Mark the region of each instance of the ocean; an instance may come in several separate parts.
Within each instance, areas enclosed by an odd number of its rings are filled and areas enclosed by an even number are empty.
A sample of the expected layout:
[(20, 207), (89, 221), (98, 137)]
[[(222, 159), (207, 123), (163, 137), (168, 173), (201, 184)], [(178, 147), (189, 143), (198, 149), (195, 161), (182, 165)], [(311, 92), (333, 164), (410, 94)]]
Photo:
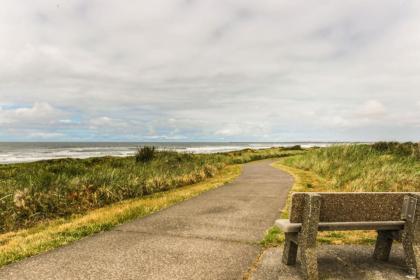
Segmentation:
[(120, 157), (133, 155), (138, 147), (147, 145), (154, 146), (160, 150), (171, 150), (180, 152), (197, 153), (209, 153), (224, 152), (245, 149), (245, 148), (260, 149), (273, 147), (301, 145), (302, 147), (325, 146), (336, 144), (336, 142), (152, 142), (148, 143), (144, 142), (0, 142), (0, 164), (24, 162), (30, 162), (47, 159), (68, 158), (83, 158), (107, 156), (116, 156)]

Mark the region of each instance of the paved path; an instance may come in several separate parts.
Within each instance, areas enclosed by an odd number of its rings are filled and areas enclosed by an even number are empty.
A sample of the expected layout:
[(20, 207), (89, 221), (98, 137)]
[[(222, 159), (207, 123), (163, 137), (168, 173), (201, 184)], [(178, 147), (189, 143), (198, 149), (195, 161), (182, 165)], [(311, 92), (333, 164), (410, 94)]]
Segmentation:
[(0, 279), (130, 279), (241, 279), (243, 274), (253, 263), (261, 249), (258, 243), (264, 235), (266, 229), (272, 226), (284, 204), (287, 193), (292, 184), (292, 177), (268, 165), (273, 161), (259, 161), (244, 165), (243, 174), (231, 183), (154, 214), (117, 227), (113, 230), (95, 235), (69, 245), (6, 267), (0, 270)]

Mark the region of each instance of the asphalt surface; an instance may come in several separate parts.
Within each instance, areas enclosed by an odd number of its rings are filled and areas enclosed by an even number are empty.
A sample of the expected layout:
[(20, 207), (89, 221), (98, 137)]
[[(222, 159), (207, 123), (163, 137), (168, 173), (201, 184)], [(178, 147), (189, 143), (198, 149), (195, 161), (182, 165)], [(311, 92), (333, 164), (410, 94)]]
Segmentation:
[(293, 180), (289, 175), (270, 166), (270, 159), (246, 164), (242, 174), (233, 182), (151, 215), (120, 226), (110, 231), (97, 234), (74, 243), (5, 267), (0, 270), (0, 279), (135, 279), (242, 279), (243, 275), (254, 262), (261, 250), (259, 243), (268, 228), (272, 226), (284, 204)]

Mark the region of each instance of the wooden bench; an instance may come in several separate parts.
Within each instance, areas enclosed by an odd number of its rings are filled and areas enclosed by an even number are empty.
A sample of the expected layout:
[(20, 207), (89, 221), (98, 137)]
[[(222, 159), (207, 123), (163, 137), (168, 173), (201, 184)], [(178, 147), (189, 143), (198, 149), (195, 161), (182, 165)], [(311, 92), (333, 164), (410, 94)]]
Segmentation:
[(285, 233), (285, 242), (283, 256), (283, 262), (288, 265), (295, 265), (299, 246), (301, 266), (306, 279), (318, 279), (318, 274), (316, 244), (317, 231), (352, 230), (376, 230), (378, 235), (373, 255), (376, 260), (387, 261), (389, 257), (393, 240), (402, 241), (405, 253), (406, 262), (411, 274), (419, 277), (420, 267), (420, 193), (377, 193), (293, 193), (289, 220), (277, 220), (275, 224)]

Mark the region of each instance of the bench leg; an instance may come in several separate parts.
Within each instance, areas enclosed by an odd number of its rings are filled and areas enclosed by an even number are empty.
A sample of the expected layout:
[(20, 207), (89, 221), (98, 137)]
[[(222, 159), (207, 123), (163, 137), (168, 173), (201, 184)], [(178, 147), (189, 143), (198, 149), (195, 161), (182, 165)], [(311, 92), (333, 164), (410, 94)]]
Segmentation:
[(420, 277), (420, 246), (418, 243), (417, 245), (413, 243), (411, 238), (404, 238), (403, 236), (403, 241), (402, 241), (404, 249), (405, 255), (406, 264), (407, 264), (410, 274), (414, 275), (415, 276)]
[(318, 272), (317, 255), (317, 251), (315, 246), (310, 246), (312, 247), (301, 248), (300, 258), (302, 266), (303, 271), (305, 276), (305, 279), (312, 280), (318, 280)]
[(392, 235), (392, 231), (378, 231), (378, 236), (376, 242), (374, 253), (373, 255), (374, 259), (382, 261), (388, 261), (389, 259), (393, 241)]
[(287, 265), (294, 265), (296, 262), (297, 252), (298, 248), (297, 241), (297, 233), (285, 233), (285, 242), (283, 254), (282, 262)]
[(305, 205), (303, 210), (302, 225), (301, 231), (298, 238), (298, 243), (300, 250), (300, 258), (303, 272), (306, 279), (311, 280), (318, 280), (318, 268), (317, 259), (316, 240), (318, 229), (321, 201), (320, 196), (315, 194), (308, 194), (305, 198)]
[(415, 210), (412, 218), (407, 218), (402, 235), (402, 242), (405, 254), (406, 263), (409, 269), (410, 273), (420, 279), (420, 195), (410, 194), (409, 196), (415, 199), (414, 203), (416, 204)]

